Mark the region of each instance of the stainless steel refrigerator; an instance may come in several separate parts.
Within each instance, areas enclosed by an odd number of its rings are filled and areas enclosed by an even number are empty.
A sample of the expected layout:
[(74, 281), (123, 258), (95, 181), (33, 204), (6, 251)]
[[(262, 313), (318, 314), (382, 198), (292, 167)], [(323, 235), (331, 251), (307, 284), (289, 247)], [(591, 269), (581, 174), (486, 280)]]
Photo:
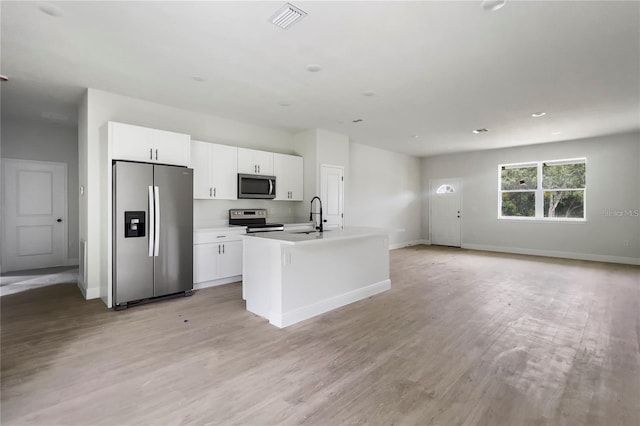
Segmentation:
[(113, 163), (113, 304), (116, 309), (125, 308), (135, 302), (180, 293), (190, 296), (193, 286), (193, 170), (185, 167), (118, 161)]

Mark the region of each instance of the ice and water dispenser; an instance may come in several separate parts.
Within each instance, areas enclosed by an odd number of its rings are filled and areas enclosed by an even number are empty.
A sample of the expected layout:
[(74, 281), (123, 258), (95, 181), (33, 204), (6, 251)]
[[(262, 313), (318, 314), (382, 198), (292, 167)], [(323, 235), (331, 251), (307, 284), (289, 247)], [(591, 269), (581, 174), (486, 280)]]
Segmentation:
[(140, 237), (145, 237), (145, 231), (146, 227), (145, 220), (145, 211), (124, 211), (125, 231), (125, 238)]

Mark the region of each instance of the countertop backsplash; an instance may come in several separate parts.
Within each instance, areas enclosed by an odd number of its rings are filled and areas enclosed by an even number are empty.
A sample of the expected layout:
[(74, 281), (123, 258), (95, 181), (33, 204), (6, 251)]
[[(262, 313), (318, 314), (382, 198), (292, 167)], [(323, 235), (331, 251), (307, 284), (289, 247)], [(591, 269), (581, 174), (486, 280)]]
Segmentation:
[(308, 217), (300, 217), (297, 211), (297, 206), (303, 202), (297, 201), (249, 200), (194, 200), (194, 229), (223, 227), (228, 225), (229, 213), (229, 209), (245, 209), (258, 208), (267, 210), (267, 221), (271, 223), (281, 223), (285, 224), (294, 223), (305, 223), (310, 221)]

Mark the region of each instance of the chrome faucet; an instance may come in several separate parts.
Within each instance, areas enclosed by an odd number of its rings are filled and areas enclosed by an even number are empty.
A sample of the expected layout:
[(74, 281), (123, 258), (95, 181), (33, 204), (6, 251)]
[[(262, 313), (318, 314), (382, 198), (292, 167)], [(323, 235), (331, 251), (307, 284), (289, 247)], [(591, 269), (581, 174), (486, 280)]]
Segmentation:
[[(319, 214), (320, 218), (319, 222), (319, 226), (317, 226), (314, 228), (320, 232), (323, 232), (323, 223), (322, 208), (322, 204), (321, 199), (317, 196), (316, 196), (311, 199), (310, 205), (311, 203), (310, 210), (310, 221), (313, 221), (313, 216)], [(314, 213), (313, 210), (313, 202), (317, 199), (320, 205), (320, 208), (319, 213)]]

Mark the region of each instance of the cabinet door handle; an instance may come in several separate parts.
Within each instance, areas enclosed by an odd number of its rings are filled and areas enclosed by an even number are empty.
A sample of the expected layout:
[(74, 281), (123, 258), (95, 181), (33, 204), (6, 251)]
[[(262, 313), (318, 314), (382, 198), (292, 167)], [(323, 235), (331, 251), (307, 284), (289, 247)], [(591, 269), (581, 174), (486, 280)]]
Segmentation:
[(213, 188), (213, 196), (216, 197), (216, 188)]
[(256, 166), (258, 167), (258, 173), (260, 173), (260, 165)]
[(155, 152), (155, 156), (156, 158), (154, 159), (158, 160), (158, 149), (156, 149)]
[(212, 197), (212, 189), (210, 186), (210, 197)]
[(218, 248), (218, 253), (221, 254), (221, 246), (219, 243)]
[(154, 159), (153, 158), (153, 149), (150, 149), (150, 160)]
[(225, 251), (225, 246), (223, 243), (222, 248), (222, 252), (224, 255)]
[(258, 165), (254, 164), (254, 173), (257, 173), (257, 166)]

